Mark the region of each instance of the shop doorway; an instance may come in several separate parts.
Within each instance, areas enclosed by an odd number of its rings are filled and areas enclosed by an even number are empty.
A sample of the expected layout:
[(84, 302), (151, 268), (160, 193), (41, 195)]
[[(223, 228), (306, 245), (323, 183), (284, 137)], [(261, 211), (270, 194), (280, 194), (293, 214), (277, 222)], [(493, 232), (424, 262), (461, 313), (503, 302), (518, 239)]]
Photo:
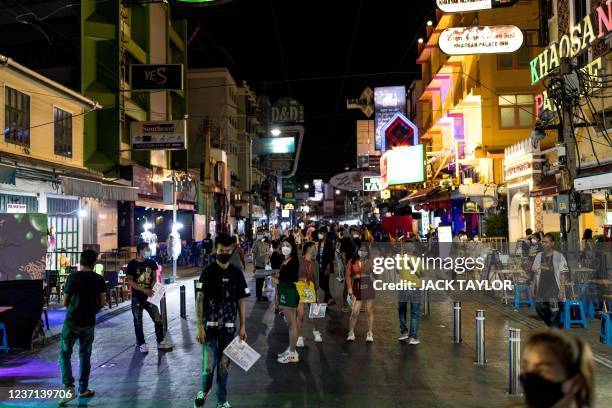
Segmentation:
[(517, 192), (512, 198), (510, 203), (508, 216), (509, 218), (509, 234), (510, 242), (515, 242), (523, 237), (524, 237), (526, 228), (534, 229), (531, 223), (531, 213), (529, 196), (522, 192)]

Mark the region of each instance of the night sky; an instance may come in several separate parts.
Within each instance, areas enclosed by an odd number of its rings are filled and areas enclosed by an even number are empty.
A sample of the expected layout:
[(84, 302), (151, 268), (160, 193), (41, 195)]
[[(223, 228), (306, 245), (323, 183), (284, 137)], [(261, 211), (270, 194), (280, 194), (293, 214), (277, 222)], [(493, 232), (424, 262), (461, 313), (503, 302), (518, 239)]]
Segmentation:
[[(236, 0), (223, 6), (201, 8), (181, 7), (176, 14), (190, 19), (189, 36), (199, 24), (200, 30), (190, 43), (190, 64), (202, 66), (227, 65), (238, 80), (247, 80), (257, 91), (265, 90), (271, 100), (289, 95), (305, 104), (306, 132), (298, 173), (299, 181), (322, 177), (326, 182), (331, 176), (343, 170), (346, 165), (355, 166), (355, 119), (366, 119), (362, 112), (346, 110), (346, 99), (358, 97), (366, 86), (409, 85), (412, 79), (419, 77), (420, 67), (415, 64), (418, 38), (424, 35), (425, 22), (434, 15), (435, 2), (430, 0)], [(322, 77), (336, 77), (332, 79), (315, 79)]]

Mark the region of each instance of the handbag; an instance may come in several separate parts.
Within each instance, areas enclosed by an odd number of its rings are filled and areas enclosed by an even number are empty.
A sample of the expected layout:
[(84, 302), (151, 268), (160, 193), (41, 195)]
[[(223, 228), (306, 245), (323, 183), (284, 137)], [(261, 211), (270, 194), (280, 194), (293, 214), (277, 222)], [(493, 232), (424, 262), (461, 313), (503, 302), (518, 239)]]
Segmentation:
[(314, 303), (316, 300), (316, 293), (313, 281), (300, 280), (296, 283), (296, 287), (300, 298), (300, 302), (305, 303)]

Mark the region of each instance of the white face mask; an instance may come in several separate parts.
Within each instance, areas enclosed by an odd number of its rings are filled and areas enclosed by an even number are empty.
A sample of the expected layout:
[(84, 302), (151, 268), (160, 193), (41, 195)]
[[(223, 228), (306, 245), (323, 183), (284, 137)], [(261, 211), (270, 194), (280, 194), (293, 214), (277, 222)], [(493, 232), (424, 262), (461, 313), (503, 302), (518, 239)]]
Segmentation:
[(531, 238), (531, 242), (534, 244), (538, 243), (537, 242), (537, 239), (533, 238), (532, 240)]
[(284, 245), (281, 249), (281, 251), (284, 256), (288, 256), (290, 255), (292, 251), (291, 247), (285, 246)]
[(353, 238), (358, 239), (359, 238), (359, 234), (353, 234)]
[(318, 239), (321, 240), (324, 238), (324, 235), (320, 233), (318, 235)]

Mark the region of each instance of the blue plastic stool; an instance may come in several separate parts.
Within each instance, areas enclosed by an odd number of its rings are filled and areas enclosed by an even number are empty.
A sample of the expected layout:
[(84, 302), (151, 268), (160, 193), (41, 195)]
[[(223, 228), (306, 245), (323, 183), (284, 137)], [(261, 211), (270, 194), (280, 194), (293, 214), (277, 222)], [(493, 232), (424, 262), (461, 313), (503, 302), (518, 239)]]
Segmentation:
[[(564, 302), (564, 308), (562, 316), (563, 317), (562, 322), (564, 328), (571, 328), (572, 324), (581, 324), (584, 328), (588, 328), (588, 323), (583, 303), (578, 300), (570, 300)], [(576, 310), (579, 318), (572, 319), (572, 310)]]
[(594, 319), (596, 315), (596, 309), (599, 308), (599, 303), (598, 298), (597, 289), (595, 285), (590, 283), (584, 283), (577, 286), (579, 287), (580, 299), (583, 303), (584, 308), (589, 319)]
[[(518, 311), (522, 305), (526, 305), (531, 308), (533, 304), (530, 287), (526, 284), (516, 284), (514, 290), (514, 309)], [(523, 294), (526, 294), (526, 299), (523, 299)]]
[(606, 345), (612, 345), (612, 312), (605, 313), (601, 312), (600, 315), (600, 342)]
[(7, 331), (6, 326), (4, 323), (0, 323), (0, 330), (2, 330), (2, 342), (0, 345), (0, 350), (4, 351), (8, 353), (9, 349), (8, 346), (7, 335)]

